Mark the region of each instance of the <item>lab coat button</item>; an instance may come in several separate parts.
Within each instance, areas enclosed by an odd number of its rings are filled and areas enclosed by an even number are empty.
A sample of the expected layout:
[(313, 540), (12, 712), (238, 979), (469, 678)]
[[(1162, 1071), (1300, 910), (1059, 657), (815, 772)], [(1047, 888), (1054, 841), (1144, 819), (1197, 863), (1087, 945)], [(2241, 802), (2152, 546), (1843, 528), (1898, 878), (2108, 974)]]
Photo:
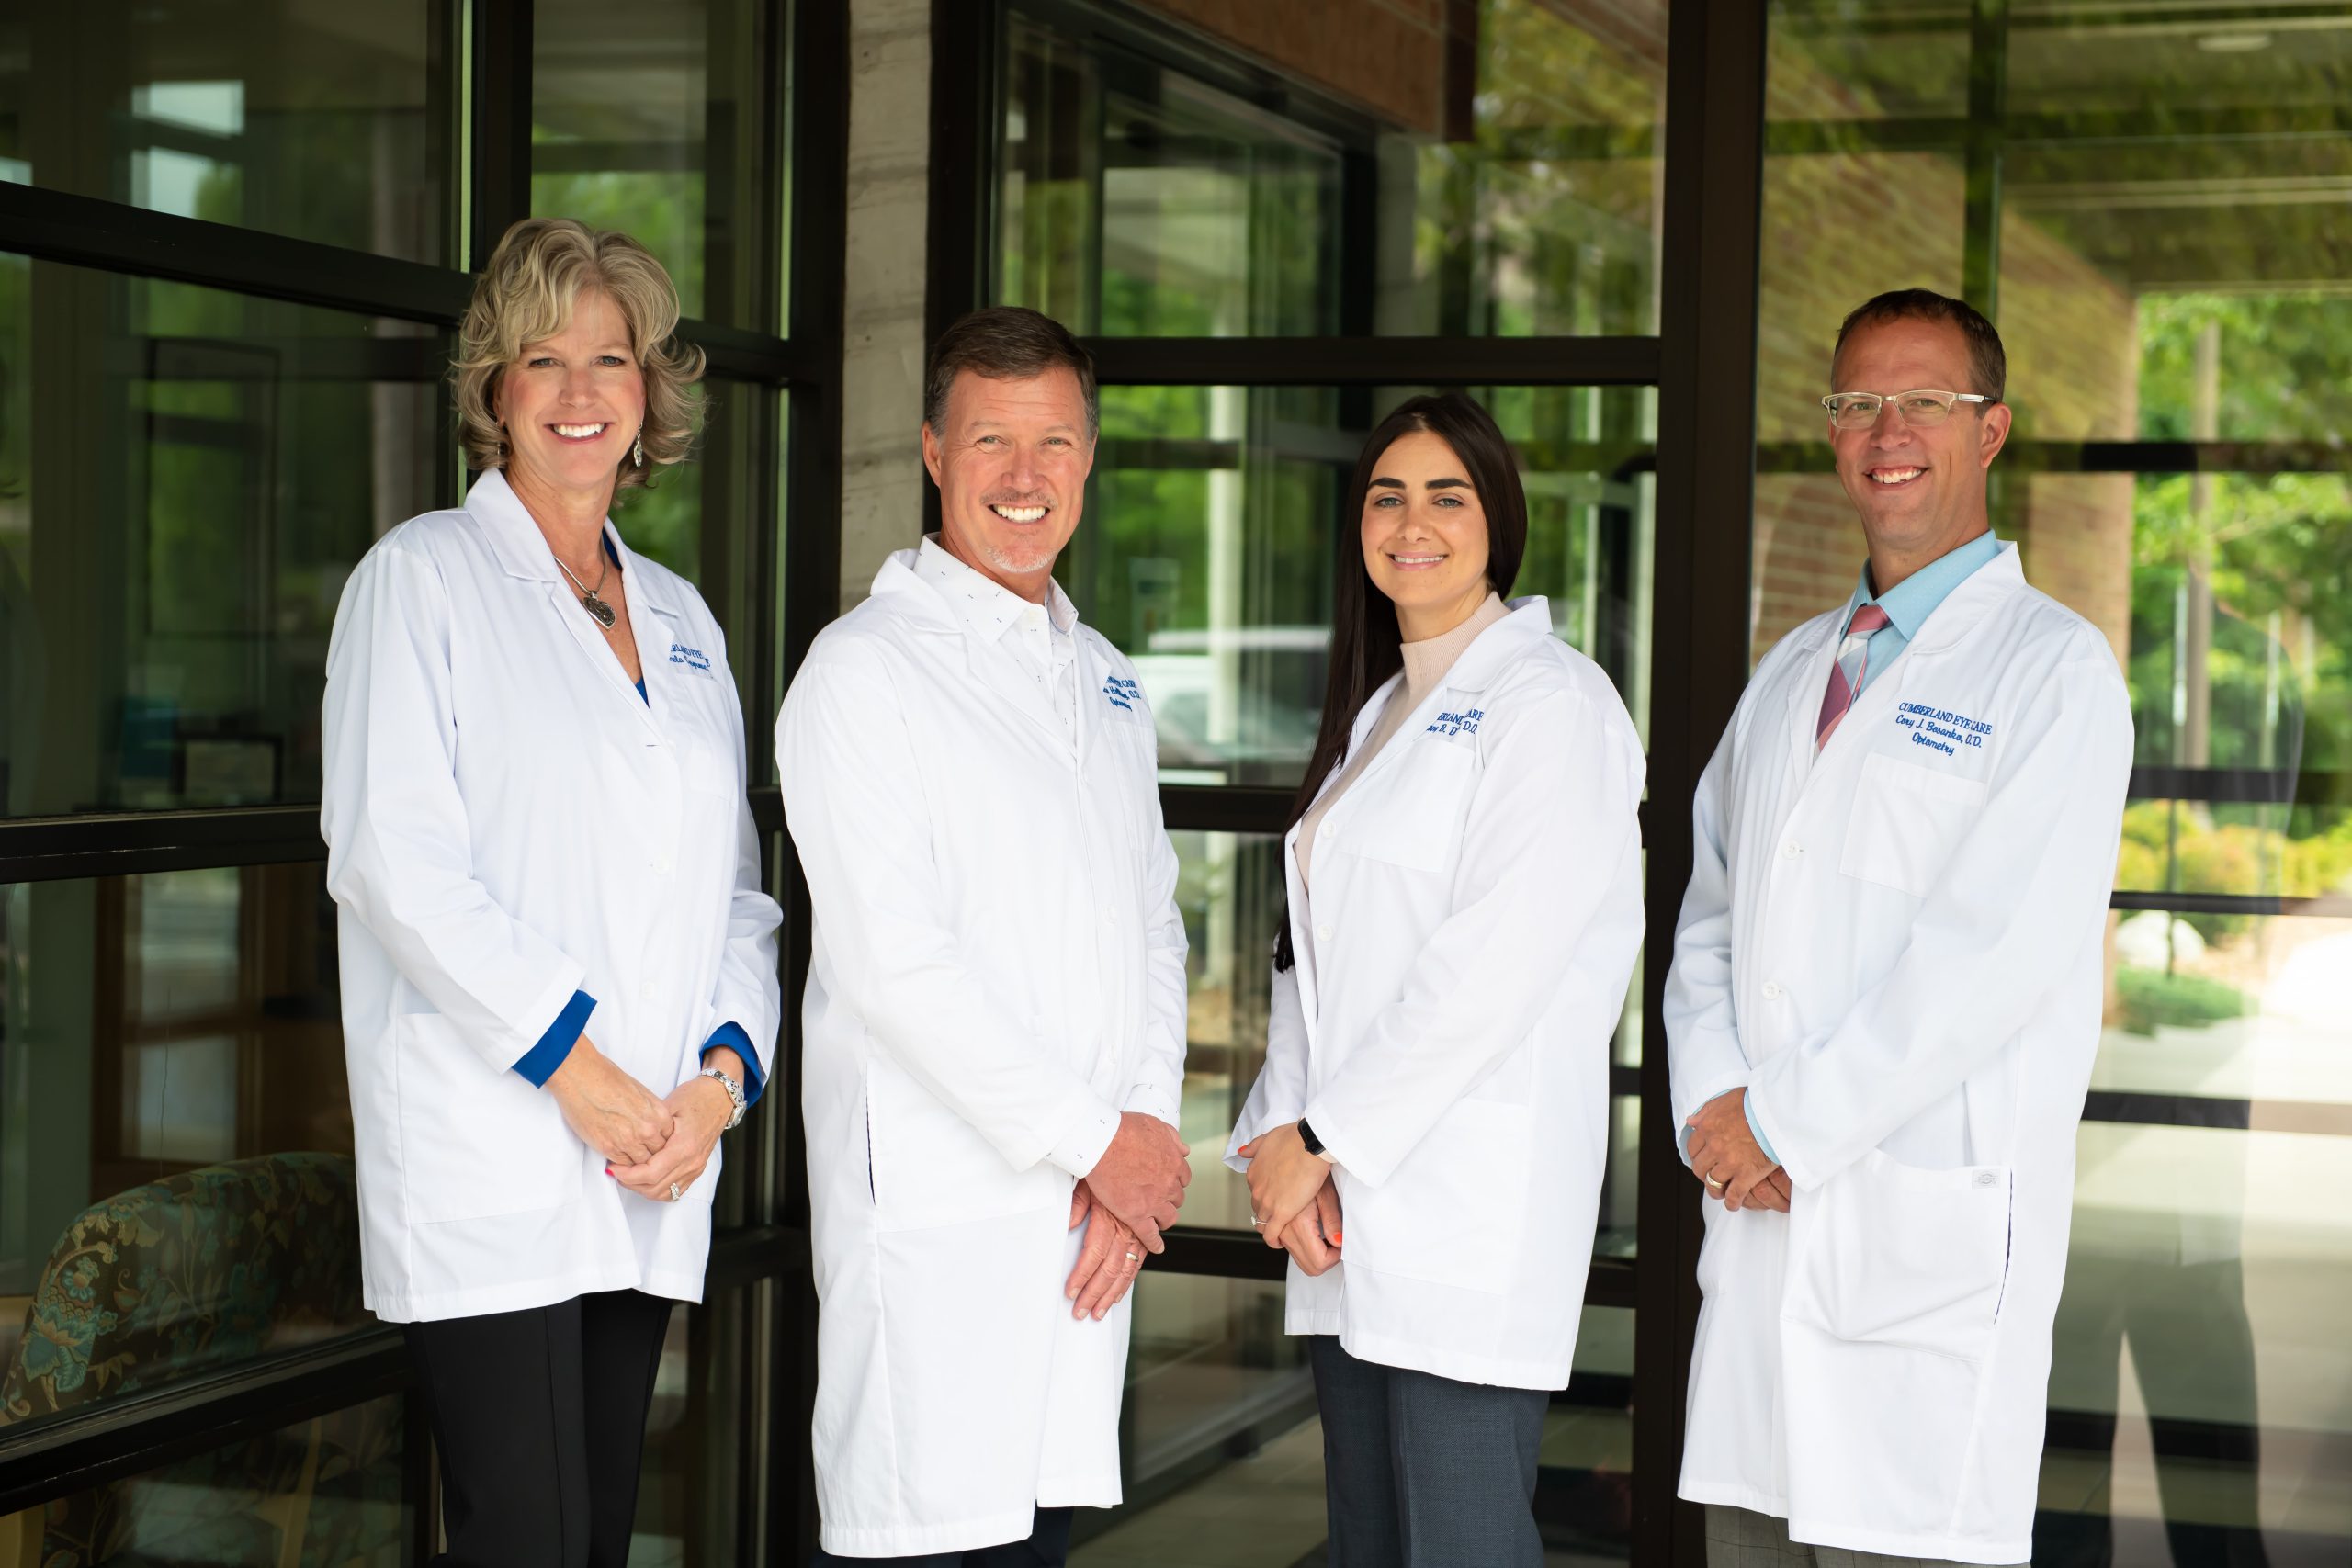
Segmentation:
[(652, 869), (657, 875), (667, 876), (673, 872), (674, 863), (672, 857), (666, 854), (656, 857), (652, 863)]
[(1326, 923), (1316, 928), (1316, 937), (1320, 942), (1327, 942), (1330, 940), (1332, 935), (1331, 928)]
[(1973, 1176), (1973, 1184), (1979, 1187), (1991, 1187), (1996, 1184), (1998, 1179), (1996, 1173), (1991, 1170), (1980, 1170)]
[(1801, 852), (1801, 847), (1794, 840), (1785, 841), (1781, 848), (1781, 852), (1784, 858), (1792, 860), (1798, 857)]
[(1761, 994), (1767, 1000), (1779, 1000), (1783, 995), (1783, 988), (1779, 983), (1767, 981), (1761, 987)]
[(641, 996), (648, 1000), (657, 999), (659, 993), (659, 984), (656, 980), (649, 979), (641, 985)]

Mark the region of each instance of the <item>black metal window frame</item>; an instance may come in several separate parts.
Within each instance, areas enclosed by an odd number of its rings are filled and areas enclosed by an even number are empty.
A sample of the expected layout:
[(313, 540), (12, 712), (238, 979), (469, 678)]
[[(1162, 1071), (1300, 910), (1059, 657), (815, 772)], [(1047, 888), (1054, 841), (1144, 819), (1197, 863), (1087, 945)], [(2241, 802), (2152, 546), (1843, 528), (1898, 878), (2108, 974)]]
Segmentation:
[[(757, 140), (766, 168), (790, 171), (789, 203), (771, 201), (745, 246), (772, 277), (792, 246), (788, 300), (763, 294), (764, 318), (750, 327), (684, 321), (680, 335), (704, 348), (715, 375), (775, 391), (784, 400), (785, 443), (745, 514), (706, 525), (751, 529), (751, 639), (737, 654), (757, 712), (773, 711), (808, 645), (837, 611), (842, 361), (849, 57), (846, 0), (770, 0), (751, 14), (760, 63)], [(0, 183), (0, 253), (369, 316), (454, 327), (492, 244), (530, 208), (533, 0), (477, 0), (447, 7), (451, 61), (471, 55), (469, 265), (443, 267), (147, 210), (58, 190)], [(433, 1549), (427, 1427), (398, 1329), (388, 1326), (86, 1408), (17, 1433), (0, 1427), (0, 1515), (32, 1506), (323, 1413), (394, 1393), (407, 1402), (406, 1495), (416, 1501), (409, 1560), (423, 1562)], [(799, 1129), (797, 1013), (790, 1007), (775, 1092), (735, 1157), (748, 1173), (746, 1221), (715, 1236), (708, 1279), (713, 1292), (770, 1282), (775, 1310), (739, 1350), (760, 1377), (746, 1397), (761, 1430), (741, 1448), (741, 1510), (732, 1560), (752, 1562), (801, 1550), (816, 1532), (803, 1438), (814, 1386), (805, 1350), (814, 1333)], [(323, 861), (316, 806), (292, 805), (0, 819), (0, 884)], [(786, 911), (786, 982), (795, 996), (807, 964), (807, 899), (784, 835), (766, 724), (750, 725), (753, 816), (769, 841)]]

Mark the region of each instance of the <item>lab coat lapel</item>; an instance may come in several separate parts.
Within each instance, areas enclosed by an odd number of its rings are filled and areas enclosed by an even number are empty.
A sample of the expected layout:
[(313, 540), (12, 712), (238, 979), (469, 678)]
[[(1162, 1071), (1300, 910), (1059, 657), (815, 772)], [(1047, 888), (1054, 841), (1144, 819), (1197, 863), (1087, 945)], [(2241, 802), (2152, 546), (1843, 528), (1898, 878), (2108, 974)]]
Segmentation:
[[(1511, 614), (1477, 635), (1447, 672), (1419, 703), (1350, 788), (1360, 789), (1399, 760), (1413, 737), (1423, 732), (1449, 698), (1486, 688), (1496, 673), (1522, 648), (1525, 637), (1551, 636), (1552, 626), (1546, 598), (1535, 596), (1511, 602)], [(1385, 705), (1385, 702), (1368, 702), (1359, 719), (1351, 751)]]
[[(500, 564), (510, 576), (540, 585), (548, 609), (601, 673), (606, 688), (633, 713), (632, 722), (644, 725), (656, 741), (662, 739), (645, 701), (640, 699), (620, 661), (582, 604), (579, 594), (559, 570), (543, 534), (498, 469), (483, 473), (468, 492), (465, 509), (481, 527)], [(619, 572), (629, 598), (633, 633), (651, 691), (652, 665), (645, 650), (648, 623), (639, 596), (639, 581), (628, 571), (629, 555), (608, 518), (604, 530), (621, 556)]]

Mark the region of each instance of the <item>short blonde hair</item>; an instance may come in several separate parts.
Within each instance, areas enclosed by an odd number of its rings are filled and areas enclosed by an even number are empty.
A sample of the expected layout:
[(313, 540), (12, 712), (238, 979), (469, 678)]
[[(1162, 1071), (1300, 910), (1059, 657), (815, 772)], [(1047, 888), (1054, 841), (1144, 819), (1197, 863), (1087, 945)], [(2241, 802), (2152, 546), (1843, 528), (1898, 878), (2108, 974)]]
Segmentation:
[(690, 456), (702, 400), (689, 389), (704, 376), (704, 351), (673, 338), (681, 310), (674, 286), (662, 265), (642, 244), (622, 232), (595, 231), (570, 219), (535, 218), (517, 221), (503, 237), (476, 286), (459, 330), (452, 373), (461, 441), (469, 468), (480, 472), (504, 467), (509, 448), (495, 406), (500, 378), (521, 357), (523, 346), (563, 332), (582, 289), (599, 289), (625, 319), (644, 384), (643, 466), (625, 452), (618, 472), (619, 487), (645, 485), (654, 467), (678, 464)]

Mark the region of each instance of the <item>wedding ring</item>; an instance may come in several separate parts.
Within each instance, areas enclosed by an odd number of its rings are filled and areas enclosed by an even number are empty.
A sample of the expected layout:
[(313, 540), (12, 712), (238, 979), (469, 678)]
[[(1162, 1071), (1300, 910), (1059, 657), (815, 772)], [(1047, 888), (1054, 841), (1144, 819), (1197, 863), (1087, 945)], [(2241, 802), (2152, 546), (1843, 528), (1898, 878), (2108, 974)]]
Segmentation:
[(1250, 1223), (1253, 1228), (1262, 1228), (1262, 1221), (1257, 1216), (1253, 1214), (1250, 1219)]
[(680, 1201), (682, 1197), (682, 1189), (680, 1185), (674, 1182), (670, 1185), (668, 1195), (669, 1201), (675, 1202)]
[(1724, 1183), (1711, 1177), (1702, 1178), (1711, 1190), (1723, 1190)]
[(1126, 1259), (1132, 1262), (1140, 1260), (1140, 1255), (1129, 1251), (1126, 1255)]

